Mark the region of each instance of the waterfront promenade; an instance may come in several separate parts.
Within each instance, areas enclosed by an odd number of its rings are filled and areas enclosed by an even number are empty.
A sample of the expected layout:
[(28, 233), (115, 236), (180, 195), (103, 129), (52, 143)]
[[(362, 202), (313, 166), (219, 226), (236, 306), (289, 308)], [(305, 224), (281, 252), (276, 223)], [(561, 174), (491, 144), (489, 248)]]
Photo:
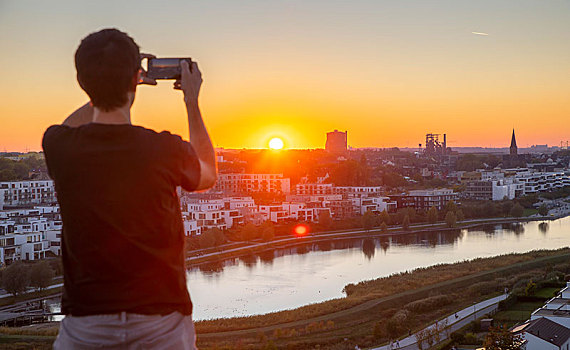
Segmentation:
[[(440, 341), (447, 339), (451, 333), (463, 327), (473, 321), (489, 313), (491, 313), (497, 310), (499, 302), (505, 299), (509, 294), (504, 294), (499, 296), (483, 301), (458, 311), (454, 314), (450, 315), (444, 319), (438, 321), (439, 326), (445, 325), (444, 329), (440, 332)], [(371, 350), (397, 350), (395, 349), (410, 350), (419, 349), (416, 333), (395, 342), (382, 346), (369, 349)], [(436, 326), (436, 322), (423, 329), (426, 330), (433, 330)], [(422, 349), (426, 349), (430, 347), (424, 342), (422, 345)]]

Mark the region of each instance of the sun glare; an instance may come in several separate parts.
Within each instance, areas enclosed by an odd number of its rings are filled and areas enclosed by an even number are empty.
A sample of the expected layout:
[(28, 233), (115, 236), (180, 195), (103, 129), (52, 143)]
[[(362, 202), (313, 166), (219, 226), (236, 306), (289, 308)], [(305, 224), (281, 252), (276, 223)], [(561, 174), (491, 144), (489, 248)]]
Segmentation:
[(269, 142), (269, 148), (276, 150), (278, 150), (283, 149), (284, 145), (284, 143), (282, 139), (280, 138), (274, 137), (276, 138), (272, 138)]
[(294, 234), (298, 237), (303, 237), (307, 235), (309, 231), (309, 227), (303, 224), (299, 224), (295, 226), (293, 230)]

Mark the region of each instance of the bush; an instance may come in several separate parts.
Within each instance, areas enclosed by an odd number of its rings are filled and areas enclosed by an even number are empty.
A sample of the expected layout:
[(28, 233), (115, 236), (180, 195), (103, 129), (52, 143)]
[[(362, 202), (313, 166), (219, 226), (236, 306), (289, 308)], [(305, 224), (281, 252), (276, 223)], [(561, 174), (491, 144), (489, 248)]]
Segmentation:
[(553, 271), (549, 273), (548, 273), (545, 278), (548, 281), (563, 281), (564, 279), (564, 273), (563, 273), (559, 271)]
[(514, 217), (522, 217), (524, 212), (524, 209), (522, 205), (518, 203), (516, 203), (512, 208), (510, 212), (510, 215)]
[(465, 340), (465, 336), (462, 332), (458, 331), (451, 333), (450, 338), (451, 336), (452, 341), (458, 344), (463, 344)]
[(440, 295), (436, 296), (430, 297), (423, 299), (417, 300), (406, 305), (405, 308), (410, 311), (418, 313), (435, 310), (441, 307), (449, 304), (453, 302), (453, 298), (448, 295)]
[(527, 285), (524, 292), (525, 296), (532, 296), (536, 292), (537, 286), (532, 280), (530, 280)]
[(468, 292), (470, 295), (474, 295), (479, 296), (486, 295), (494, 292), (497, 291), (498, 287), (499, 287), (496, 281), (485, 281), (485, 282), (481, 282), (473, 284), (473, 285), (468, 288)]
[(342, 292), (346, 294), (348, 298), (349, 295), (350, 296), (356, 291), (357, 287), (355, 284), (349, 283), (343, 288)]
[(401, 334), (405, 332), (407, 328), (406, 327), (410, 313), (406, 310), (400, 310), (394, 314), (390, 320), (389, 319), (386, 325), (386, 329), (388, 334), (391, 338), (397, 338)]
[(480, 344), (480, 342), (474, 333), (469, 333), (465, 334), (465, 335), (463, 344), (470, 345), (476, 345)]

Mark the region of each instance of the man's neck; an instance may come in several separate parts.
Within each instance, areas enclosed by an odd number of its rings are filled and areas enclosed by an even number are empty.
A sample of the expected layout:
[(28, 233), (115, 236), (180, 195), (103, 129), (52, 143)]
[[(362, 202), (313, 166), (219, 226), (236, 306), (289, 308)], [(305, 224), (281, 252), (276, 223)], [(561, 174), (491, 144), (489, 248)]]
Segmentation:
[(94, 107), (93, 119), (93, 123), (108, 124), (131, 124), (130, 113), (130, 106), (123, 106), (123, 107), (109, 111), (103, 111), (96, 107)]
[(116, 109), (109, 111), (101, 111), (98, 107), (94, 107), (93, 118), (93, 123), (108, 124), (131, 124), (130, 113), (130, 109), (134, 101), (134, 93), (129, 93), (128, 102), (124, 105)]

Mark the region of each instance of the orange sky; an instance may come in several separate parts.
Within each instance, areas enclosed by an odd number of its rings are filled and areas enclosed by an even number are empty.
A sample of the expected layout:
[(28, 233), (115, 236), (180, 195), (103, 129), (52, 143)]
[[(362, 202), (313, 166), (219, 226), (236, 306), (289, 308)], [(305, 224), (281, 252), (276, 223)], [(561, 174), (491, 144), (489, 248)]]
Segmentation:
[[(422, 1), (382, 2), (356, 1), (250, 1), (240, 5), (230, 1), (180, 1), (164, 6), (156, 2), (102, 2), (97, 5), (71, 1), (50, 4), (38, 1), (22, 2), (13, 0), (0, 3), (0, 77), (0, 151), (40, 150), (42, 132), (50, 125), (59, 122), (88, 99), (75, 82), (73, 54), (81, 38), (93, 31), (110, 26), (117, 27), (131, 34), (143, 50), (161, 56), (192, 56), (198, 61), (204, 77), (200, 106), (216, 146), (228, 148), (263, 148), (272, 136), (282, 137), (289, 148), (324, 147), (325, 133), (334, 129), (348, 130), (349, 144), (355, 147), (417, 147), (427, 132), (447, 133), (450, 146), (509, 146), (512, 127), (516, 129), (518, 145), (522, 147), (538, 144), (559, 145), (560, 140), (570, 140), (570, 2), (552, 1), (546, 9), (541, 1), (442, 1), (432, 5)], [(170, 81), (155, 87), (140, 87), (133, 110), (133, 123), (159, 130), (169, 130), (186, 138), (188, 134), (181, 94), (172, 90)], [(471, 32), (489, 33), (485, 37)]]

